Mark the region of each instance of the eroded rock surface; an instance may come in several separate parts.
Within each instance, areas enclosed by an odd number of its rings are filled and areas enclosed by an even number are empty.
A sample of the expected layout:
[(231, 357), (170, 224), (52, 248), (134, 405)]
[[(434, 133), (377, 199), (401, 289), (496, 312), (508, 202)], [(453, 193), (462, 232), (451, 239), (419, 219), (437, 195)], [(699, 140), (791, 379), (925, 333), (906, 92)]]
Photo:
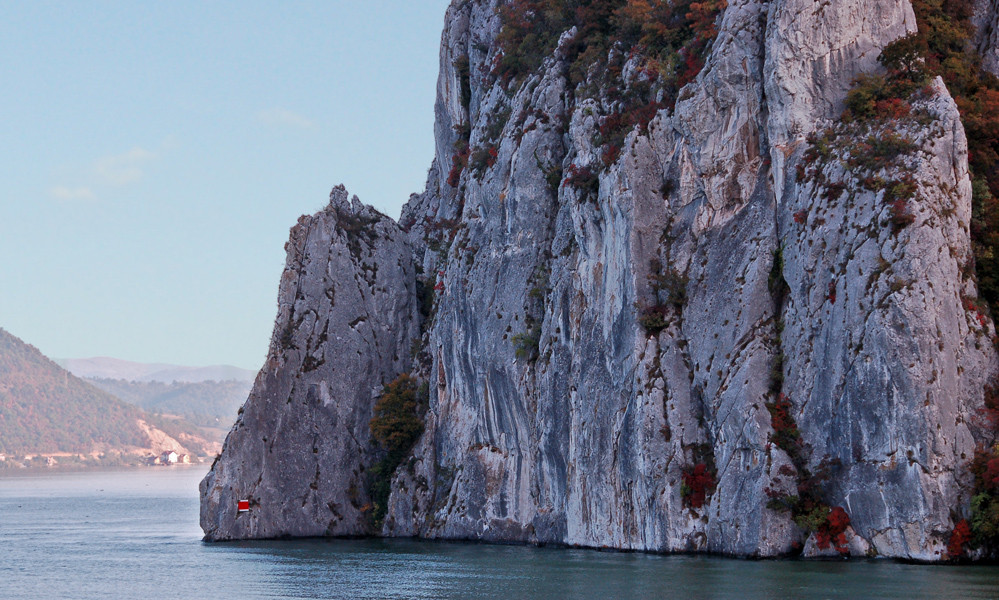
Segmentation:
[(982, 56), (983, 66), (994, 74), (999, 75), (999, 2), (995, 0), (977, 0), (975, 4), (975, 15), (973, 21), (978, 32), (977, 39), (979, 52)]
[[(350, 202), (343, 186), (332, 191), (329, 204), (321, 213), (299, 219), (286, 246), (288, 255), (278, 297), (278, 314), (266, 362), (212, 470), (201, 483), (201, 524), (208, 540), (363, 534), (372, 532), (364, 508), (369, 502), (365, 471), (376, 459), (369, 428), (374, 400), (384, 383), (410, 368), (410, 340), (419, 335), (412, 251), (404, 234), (391, 219), (358, 202), (356, 197)], [(238, 502), (249, 501), (250, 511), (238, 513)]]
[[(314, 235), (295, 228), (270, 358), (220, 460), (203, 484), (203, 523), (210, 538), (364, 533), (365, 468), (375, 455), (366, 428), (373, 396), (388, 377), (409, 369), (431, 385), (425, 433), (394, 480), (382, 535), (567, 544), (658, 551), (706, 551), (747, 556), (776, 556), (804, 546), (807, 555), (821, 554), (813, 538), (805, 539), (788, 514), (766, 508), (772, 492), (794, 493), (792, 458), (770, 441), (775, 364), (814, 468), (835, 461), (826, 501), (850, 513), (850, 553), (939, 560), (971, 485), (962, 467), (975, 445), (973, 421), (986, 379), (997, 367), (992, 323), (983, 323), (963, 302), (978, 295), (968, 274), (970, 199), (966, 141), (955, 104), (939, 79), (924, 107), (933, 124), (907, 127), (918, 149), (883, 177), (919, 174), (913, 223), (896, 231), (882, 193), (865, 190), (838, 159), (820, 166), (825, 179), (844, 186), (839, 194), (798, 174), (810, 135), (835, 124), (854, 76), (877, 69), (880, 49), (917, 27), (909, 1), (729, 0), (704, 70), (680, 92), (678, 103), (628, 135), (617, 159), (605, 167), (596, 139), (607, 98), (576, 94), (562, 50), (576, 32), (570, 30), (540, 71), (510, 90), (486, 76), (498, 50), (497, 1), (454, 1), (446, 17), (436, 111), (437, 154), (425, 190), (402, 209), (401, 230), (382, 218), (375, 240), (340, 230), (333, 211), (312, 217)], [(684, 478), (699, 463), (713, 466), (716, 483), (701, 507), (685, 501)], [(452, 169), (463, 124), (468, 124), (468, 146), (495, 152), (474, 168)], [(435, 291), (430, 319), (420, 332), (414, 293), (416, 274)], [(672, 305), (661, 329), (644, 326), (642, 306)], [(652, 283), (666, 275), (684, 283), (680, 299)], [(257, 498), (260, 508), (236, 517), (235, 497)], [(279, 339), (293, 315), (295, 348), (284, 352)], [(599, 184), (583, 187), (574, 173), (588, 167)], [(350, 243), (360, 243), (369, 258), (349, 261)], [(774, 298), (774, 277), (787, 282), (787, 297)], [(302, 367), (312, 354), (328, 361), (311, 372)], [(359, 299), (340, 305), (344, 285)], [(980, 16), (994, 24), (994, 2)], [(378, 266), (369, 286), (364, 265)], [(641, 77), (631, 59), (623, 71)], [(323, 291), (336, 289), (336, 304)]]

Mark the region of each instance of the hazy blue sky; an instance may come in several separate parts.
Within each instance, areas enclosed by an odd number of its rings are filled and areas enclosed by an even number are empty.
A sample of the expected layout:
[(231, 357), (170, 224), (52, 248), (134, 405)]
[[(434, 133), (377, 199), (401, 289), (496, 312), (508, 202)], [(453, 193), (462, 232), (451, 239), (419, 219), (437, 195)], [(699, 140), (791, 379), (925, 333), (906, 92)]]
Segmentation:
[(54, 357), (71, 358), (103, 355), (138, 361), (201, 365), (224, 363), (255, 369), (263, 363), (269, 338), (288, 230), (300, 214), (313, 212), (325, 205), (331, 187), (342, 182), (363, 200), (395, 218), (410, 193), (421, 191), (433, 152), (432, 124), (439, 42), (447, 0), (185, 1), (0, 1), (0, 182), (0, 325)]

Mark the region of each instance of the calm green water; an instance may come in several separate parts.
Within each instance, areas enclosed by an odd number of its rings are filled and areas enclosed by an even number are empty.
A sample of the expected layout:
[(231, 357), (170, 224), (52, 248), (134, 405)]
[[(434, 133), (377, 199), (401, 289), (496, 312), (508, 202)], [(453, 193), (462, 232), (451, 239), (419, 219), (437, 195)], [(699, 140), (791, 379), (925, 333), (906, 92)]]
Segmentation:
[(743, 561), (713, 558), (659, 556), (574, 550), (402, 541), (301, 541), (207, 544), (199, 541), (197, 485), (202, 467), (105, 472), (0, 475), (0, 598), (133, 598), (147, 600), (169, 598), (365, 598), (628, 599), (661, 598), (731, 599), (740, 598), (999, 598), (999, 567), (931, 567), (882, 562)]

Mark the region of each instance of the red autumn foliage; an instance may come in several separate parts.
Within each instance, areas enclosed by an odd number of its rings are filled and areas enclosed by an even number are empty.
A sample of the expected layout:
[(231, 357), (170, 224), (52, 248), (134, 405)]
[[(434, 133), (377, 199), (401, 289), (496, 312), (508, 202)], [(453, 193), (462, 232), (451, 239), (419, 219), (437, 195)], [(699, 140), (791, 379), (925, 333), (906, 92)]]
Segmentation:
[(624, 128), (627, 124), (624, 113), (619, 112), (607, 115), (601, 119), (598, 129), (599, 132), (602, 137), (606, 137)]
[(620, 146), (610, 143), (612, 144), (607, 144), (603, 147), (602, 160), (604, 166), (608, 168), (614, 164), (620, 156), (621, 150)]
[(973, 41), (977, 29), (972, 20), (974, 12), (972, 0), (912, 0), (912, 6), (917, 20), (917, 33), (898, 40), (884, 49), (882, 61), (890, 71), (914, 82), (925, 80), (926, 85), (920, 93), (926, 97), (929, 78), (938, 75), (943, 78), (960, 111), (968, 143), (968, 159), (973, 186), (972, 215), (970, 226), (979, 292), (995, 313), (999, 304), (999, 78), (981, 68), (981, 59)]
[(993, 458), (986, 463), (984, 479), (986, 484), (994, 489), (999, 489), (999, 458)]
[(595, 173), (587, 166), (578, 166), (574, 163), (567, 168), (567, 176), (565, 180), (565, 184), (580, 190), (580, 199), (595, 199), (599, 191), (599, 176)]
[(665, 105), (654, 100), (647, 102), (639, 102), (630, 104), (622, 111), (610, 114), (602, 118), (598, 128), (599, 138), (602, 142), (602, 158), (604, 165), (608, 167), (616, 162), (619, 157), (624, 140), (628, 133), (637, 125), (641, 133), (646, 133), (650, 122)]
[(986, 386), (984, 396), (984, 406), (983, 411), (986, 423), (994, 435), (999, 433), (999, 387), (991, 386)]
[(802, 209), (797, 211), (793, 214), (793, 218), (796, 224), (805, 224), (807, 217), (807, 211), (804, 209)]
[(700, 508), (705, 504), (707, 496), (711, 494), (715, 487), (715, 482), (713, 474), (709, 471), (705, 463), (698, 463), (691, 469), (684, 469), (682, 476), (683, 482), (685, 489), (684, 499), (687, 505), (696, 509)]
[(979, 449), (971, 460), (970, 469), (975, 478), (975, 489), (976, 493), (984, 493), (992, 495), (999, 494), (999, 455), (990, 450), (983, 449)]
[(629, 116), (629, 121), (633, 124), (637, 124), (643, 133), (648, 130), (648, 126), (651, 121), (664, 106), (659, 102), (651, 101), (647, 103), (639, 105), (631, 110)]
[(457, 187), (459, 183), (461, 174), (467, 165), (470, 157), (470, 149), (467, 145), (460, 151), (455, 153), (452, 158), (452, 166), (448, 176), (447, 183), (452, 187)]
[(785, 394), (781, 393), (774, 402), (765, 404), (771, 415), (771, 424), (774, 432), (769, 439), (794, 459), (800, 455), (800, 434), (792, 413), (793, 406), (790, 400)]
[(700, 2), (692, 2), (686, 16), (691, 22), (692, 27), (697, 33), (698, 37), (712, 39), (717, 35), (715, 24), (718, 12), (724, 9), (727, 5), (727, 0), (709, 0)]
[[(984, 306), (976, 299), (968, 297), (962, 297), (962, 303), (965, 310), (970, 313), (980, 327), (984, 328), (988, 322), (988, 318), (985, 312)], [(986, 390), (986, 395), (988, 395), (988, 390)]]
[(915, 216), (910, 209), (906, 198), (896, 198), (890, 205), (889, 209), (891, 222), (893, 231), (897, 231), (907, 226), (915, 221)]
[(704, 67), (705, 61), (701, 53), (687, 48), (681, 50), (680, 54), (683, 59), (683, 64), (677, 79), (677, 87), (681, 88), (693, 81)]
[[(493, 74), (508, 82), (537, 68), (554, 49), (562, 32), (576, 26), (577, 33), (566, 49), (577, 77), (612, 47), (622, 46), (629, 59), (640, 53), (648, 58), (651, 66), (646, 68), (650, 77), (662, 77), (671, 94), (678, 90), (677, 78), (690, 81), (703, 65), (703, 58), (717, 34), (716, 20), (727, 5), (726, 0), (511, 0), (499, 8), (503, 26), (498, 38), (502, 48), (501, 58), (492, 70)], [(687, 62), (671, 73), (672, 59), (679, 51)]]
[(849, 551), (845, 532), (850, 524), (850, 519), (845, 510), (840, 506), (832, 508), (825, 522), (820, 526), (815, 535), (817, 546), (821, 549), (828, 549), (831, 545), (835, 546), (836, 550), (844, 555)]
[(874, 105), (874, 110), (877, 117), (885, 119), (900, 119), (909, 116), (911, 109), (910, 103), (897, 97), (888, 99), (876, 101)]
[(840, 182), (831, 182), (827, 184), (823, 194), (823, 198), (830, 203), (838, 199), (846, 189), (846, 185)]
[(955, 526), (948, 543), (947, 549), (948, 555), (952, 558), (958, 558), (964, 555), (966, 546), (972, 541), (972, 532), (967, 520), (962, 519)]

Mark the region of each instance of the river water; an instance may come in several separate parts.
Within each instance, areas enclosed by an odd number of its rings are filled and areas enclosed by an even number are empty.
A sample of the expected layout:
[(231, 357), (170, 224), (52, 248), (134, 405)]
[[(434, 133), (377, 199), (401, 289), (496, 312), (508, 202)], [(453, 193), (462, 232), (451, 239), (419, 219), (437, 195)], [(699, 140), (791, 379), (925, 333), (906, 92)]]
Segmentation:
[(0, 598), (130, 598), (146, 600), (170, 598), (348, 598), (352, 600), (393, 598), (598, 599), (694, 598), (699, 599), (838, 598), (999, 598), (999, 567), (953, 567), (908, 565), (887, 561), (746, 561), (706, 557), (666, 556), (564, 549), (425, 542), (405, 540), (317, 540), (203, 544), (198, 523), (197, 483), (205, 470), (200, 466), (118, 471), (16, 473), (0, 475)]

